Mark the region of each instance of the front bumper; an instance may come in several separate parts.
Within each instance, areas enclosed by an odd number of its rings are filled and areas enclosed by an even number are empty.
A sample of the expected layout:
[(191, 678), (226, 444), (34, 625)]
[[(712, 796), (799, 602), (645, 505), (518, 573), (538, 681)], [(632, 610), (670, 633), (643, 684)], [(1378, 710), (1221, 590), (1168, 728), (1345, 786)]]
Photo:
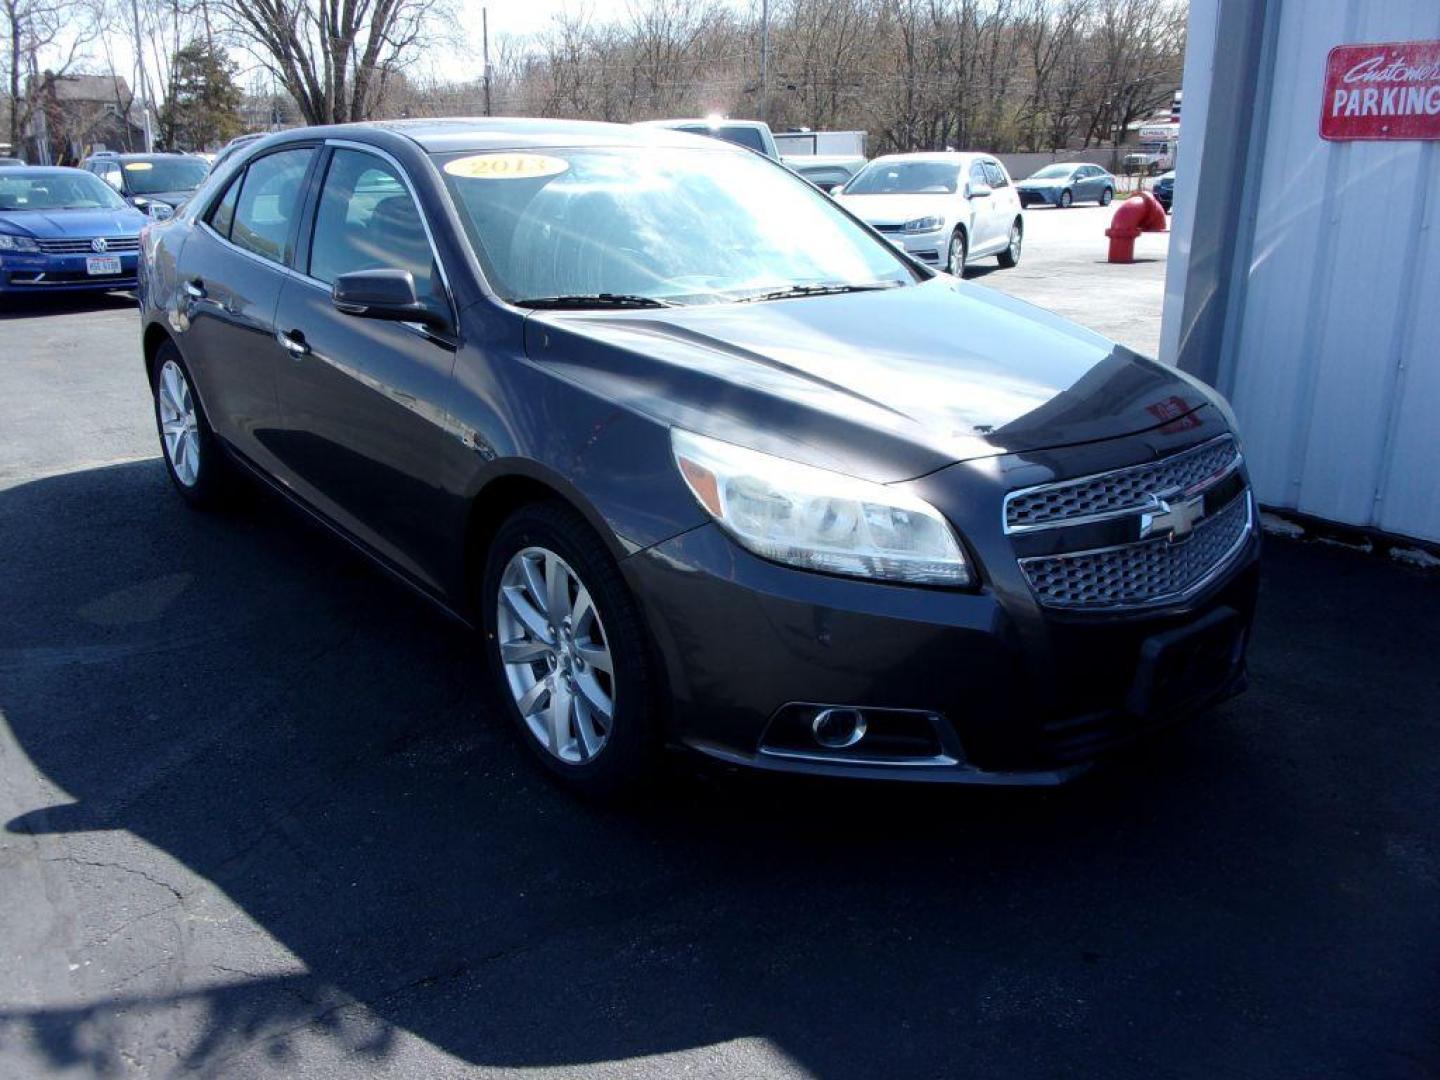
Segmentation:
[(57, 255), (7, 252), (0, 256), (0, 292), (17, 293), (123, 290), (136, 288), (138, 252), (118, 253), (121, 268), (118, 274), (93, 275), (88, 272), (85, 254)]
[(1040, 205), (1058, 205), (1060, 189), (1031, 189), (1017, 188), (1017, 194), (1021, 202), (1022, 208)]
[[(1061, 783), (1086, 770), (1097, 756), (1237, 692), (1244, 684), (1244, 652), (1257, 591), (1258, 536), (1253, 536), (1206, 593), (1176, 607), (1120, 616), (1059, 617), (1003, 595), (1008, 589), (988, 584), (975, 591), (907, 587), (809, 573), (772, 564), (745, 552), (711, 523), (630, 557), (622, 565), (652, 628), (674, 703), (672, 739), (721, 761), (770, 771), (947, 783), (1044, 786)], [(803, 752), (772, 742), (777, 725), (806, 703), (930, 717), (940, 735), (935, 747), (910, 759), (866, 755), (863, 740), (853, 753)], [(1233, 656), (1222, 676), (1174, 709), (1135, 709), (1137, 685), (1153, 676), (1147, 656), (1161, 642), (1207, 620), (1223, 619), (1238, 629)]]
[(892, 245), (916, 259), (928, 265), (938, 267), (943, 265), (949, 241), (949, 233), (944, 229), (923, 233), (904, 233), (876, 226)]

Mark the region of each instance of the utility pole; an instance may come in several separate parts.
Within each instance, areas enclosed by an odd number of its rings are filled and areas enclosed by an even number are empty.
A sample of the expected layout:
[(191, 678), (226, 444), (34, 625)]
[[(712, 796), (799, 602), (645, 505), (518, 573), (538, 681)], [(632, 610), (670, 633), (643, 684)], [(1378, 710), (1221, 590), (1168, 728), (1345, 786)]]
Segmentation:
[(138, 76), (142, 98), (142, 114), (145, 148), (146, 154), (154, 151), (154, 134), (151, 121), (150, 109), (151, 95), (144, 60), (144, 47), (142, 39), (138, 9), (138, 0), (131, 0), (132, 15)]
[(759, 119), (768, 123), (768, 65), (769, 43), (769, 0), (762, 0), (762, 16), (760, 54), (760, 96)]
[(482, 6), (482, 54), (484, 70), (483, 75), (484, 99), (484, 106), (485, 116), (490, 117), (492, 113), (490, 60), (488, 46), (488, 9)]

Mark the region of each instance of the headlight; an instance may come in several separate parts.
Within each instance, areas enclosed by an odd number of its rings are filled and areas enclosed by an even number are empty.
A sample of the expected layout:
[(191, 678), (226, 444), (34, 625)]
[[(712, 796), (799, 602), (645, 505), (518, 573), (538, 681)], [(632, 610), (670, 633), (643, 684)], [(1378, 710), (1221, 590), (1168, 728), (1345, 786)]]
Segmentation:
[(174, 215), (174, 207), (167, 203), (156, 201), (151, 201), (148, 206), (148, 213), (151, 218), (156, 221), (163, 221), (171, 219)]
[(0, 251), (31, 252), (36, 252), (40, 250), (36, 241), (30, 237), (0, 233)]
[(738, 543), (764, 558), (811, 570), (912, 583), (959, 586), (973, 580), (958, 541), (941, 513), (918, 497), (884, 486), (672, 428), (672, 446), (679, 470), (697, 500)]
[(918, 233), (934, 231), (940, 229), (943, 225), (943, 219), (939, 216), (926, 216), (906, 222), (903, 227), (903, 231), (909, 233)]

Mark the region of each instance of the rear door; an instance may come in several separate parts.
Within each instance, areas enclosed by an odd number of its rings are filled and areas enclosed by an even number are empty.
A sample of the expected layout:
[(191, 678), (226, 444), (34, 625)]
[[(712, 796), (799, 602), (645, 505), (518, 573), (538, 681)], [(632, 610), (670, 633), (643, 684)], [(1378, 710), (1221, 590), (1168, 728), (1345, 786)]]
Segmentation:
[(331, 143), (317, 200), (307, 215), (294, 277), (284, 285), (275, 322), (278, 333), (288, 346), (277, 379), (284, 429), (277, 443), (288, 481), (299, 495), (348, 532), (437, 593), (442, 590), (462, 531), (462, 509), (439, 478), (473, 469), (473, 452), (446, 429), (447, 405), (458, 342), (452, 335), (410, 323), (389, 322), (340, 312), (332, 303), (331, 288), (339, 274), (392, 267), (410, 272), (421, 300), (457, 325), (449, 291), (413, 189), (398, 162), (380, 150), (359, 144)]
[(272, 444), (279, 420), (275, 378), (283, 354), (275, 339), (274, 314), (296, 239), (308, 174), (317, 154), (315, 145), (282, 148), (256, 159), (240, 172), (200, 215), (179, 256), (179, 300), (186, 319), (180, 345), (211, 423), (222, 437), (270, 472), (276, 464)]

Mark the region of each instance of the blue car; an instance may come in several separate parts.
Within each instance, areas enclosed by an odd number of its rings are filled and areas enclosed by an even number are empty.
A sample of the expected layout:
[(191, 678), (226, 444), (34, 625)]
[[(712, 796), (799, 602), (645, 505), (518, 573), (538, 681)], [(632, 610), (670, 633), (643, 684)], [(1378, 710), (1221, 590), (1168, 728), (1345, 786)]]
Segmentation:
[(1081, 162), (1051, 164), (1045, 167), (1015, 185), (1022, 204), (1026, 208), (1036, 205), (1048, 205), (1064, 209), (1076, 202), (1092, 201), (1106, 207), (1113, 198), (1116, 187), (1115, 177), (1099, 166)]
[(0, 299), (24, 293), (129, 289), (135, 286), (140, 229), (150, 220), (97, 177), (80, 169), (56, 167), (30, 167), (0, 171)]

